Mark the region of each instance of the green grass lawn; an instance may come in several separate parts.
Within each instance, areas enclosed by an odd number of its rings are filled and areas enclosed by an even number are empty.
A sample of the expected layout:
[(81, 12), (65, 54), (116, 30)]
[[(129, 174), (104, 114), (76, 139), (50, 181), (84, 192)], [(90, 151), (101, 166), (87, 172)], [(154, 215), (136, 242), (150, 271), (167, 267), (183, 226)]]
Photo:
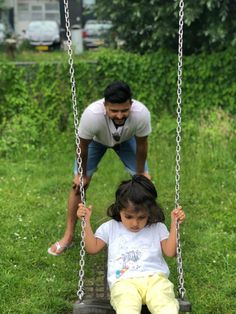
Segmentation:
[[(1, 158), (0, 163), (0, 226), (1, 234), (0, 245), (1, 249), (0, 268), (0, 292), (1, 298), (0, 313), (34, 314), (53, 313), (71, 313), (73, 304), (77, 299), (76, 293), (78, 282), (79, 260), (79, 226), (77, 227), (74, 246), (59, 258), (47, 254), (48, 247), (62, 236), (65, 224), (66, 206), (69, 189), (72, 180), (73, 150), (69, 138), (58, 143), (57, 148), (49, 147), (28, 155), (14, 156), (8, 160)], [(235, 152), (235, 143), (231, 139), (215, 140), (207, 134), (204, 127), (204, 135), (199, 131), (197, 137), (186, 135), (182, 151), (181, 178), (181, 204), (187, 213), (187, 219), (181, 230), (185, 282), (188, 298), (191, 302), (194, 314), (236, 314), (236, 232), (235, 205), (236, 201), (235, 186), (236, 173)], [(170, 212), (174, 205), (175, 145), (173, 132), (162, 134), (161, 130), (153, 132), (151, 139), (149, 166), (159, 193), (159, 200), (164, 207), (168, 225)], [(114, 191), (121, 180), (129, 177), (113, 152), (108, 152), (94, 177), (87, 194), (87, 204), (94, 204), (93, 223), (95, 228), (100, 224), (100, 220), (106, 217), (106, 208), (113, 200)], [(168, 259), (171, 271), (171, 280), (176, 284), (176, 271), (175, 260)], [(88, 263), (86, 267), (86, 280), (90, 280), (90, 270), (92, 266)]]

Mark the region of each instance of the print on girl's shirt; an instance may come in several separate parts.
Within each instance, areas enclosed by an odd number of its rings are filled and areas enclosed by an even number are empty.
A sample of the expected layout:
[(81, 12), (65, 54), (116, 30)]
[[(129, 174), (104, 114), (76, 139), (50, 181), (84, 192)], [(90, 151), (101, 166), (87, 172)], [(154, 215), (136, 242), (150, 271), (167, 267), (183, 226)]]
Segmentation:
[(138, 250), (131, 250), (131, 251), (121, 254), (121, 256), (117, 259), (116, 260), (117, 268), (115, 272), (116, 273), (116, 277), (117, 279), (121, 277), (127, 270), (136, 270), (141, 269), (140, 261), (142, 253)]

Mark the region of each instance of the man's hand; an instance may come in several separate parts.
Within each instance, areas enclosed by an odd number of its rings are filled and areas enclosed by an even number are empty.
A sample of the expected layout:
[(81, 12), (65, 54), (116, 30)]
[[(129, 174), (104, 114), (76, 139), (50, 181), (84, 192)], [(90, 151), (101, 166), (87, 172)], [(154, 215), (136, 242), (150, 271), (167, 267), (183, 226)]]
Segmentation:
[(142, 175), (146, 177), (147, 179), (151, 180), (151, 177), (149, 173), (148, 172), (145, 172), (141, 173), (137, 173), (138, 175)]
[[(73, 180), (72, 187), (74, 189), (76, 194), (80, 194), (80, 175), (76, 175)], [(92, 177), (87, 176), (83, 176), (83, 186), (85, 190), (86, 190), (90, 182), (91, 178)]]

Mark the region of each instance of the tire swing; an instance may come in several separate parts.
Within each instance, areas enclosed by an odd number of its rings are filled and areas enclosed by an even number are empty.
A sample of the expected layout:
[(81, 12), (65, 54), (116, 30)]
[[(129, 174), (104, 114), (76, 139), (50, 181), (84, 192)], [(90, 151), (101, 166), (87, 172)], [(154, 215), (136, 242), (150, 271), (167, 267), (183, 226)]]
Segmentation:
[[(94, 274), (93, 283), (85, 287), (90, 290), (90, 294), (86, 292), (86, 299), (84, 299), (85, 294), (84, 283), (85, 249), (85, 220), (82, 218), (81, 225), (80, 259), (79, 265), (80, 267), (79, 273), (78, 288), (77, 295), (79, 300), (74, 304), (73, 313), (76, 314), (114, 314), (115, 312), (111, 305), (110, 305), (108, 288), (106, 280), (106, 259), (104, 262), (102, 268), (94, 264)], [(176, 144), (176, 159), (175, 192), (175, 206), (179, 206), (180, 188), (180, 166), (181, 134), (181, 120), (182, 88), (182, 78), (183, 34), (184, 0), (179, 0), (179, 29), (178, 52), (178, 68), (177, 91), (177, 111)], [(80, 147), (78, 110), (77, 110), (76, 87), (73, 59), (72, 38), (70, 29), (69, 8), (68, 4), (69, 0), (64, 0), (64, 5), (67, 41), (68, 49), (68, 58), (71, 89), (71, 97), (73, 109), (74, 124), (76, 148), (78, 171), (81, 179), (80, 184), (80, 189), (81, 201), (85, 206), (85, 193), (83, 185), (83, 174), (81, 152)], [(179, 224), (177, 220), (176, 226), (177, 236), (177, 269), (179, 285), (178, 288), (178, 300), (180, 308), (180, 312), (191, 313), (191, 304), (185, 298), (184, 277), (183, 273), (182, 254), (181, 249)], [(143, 314), (150, 314), (148, 308), (144, 305), (141, 312)]]

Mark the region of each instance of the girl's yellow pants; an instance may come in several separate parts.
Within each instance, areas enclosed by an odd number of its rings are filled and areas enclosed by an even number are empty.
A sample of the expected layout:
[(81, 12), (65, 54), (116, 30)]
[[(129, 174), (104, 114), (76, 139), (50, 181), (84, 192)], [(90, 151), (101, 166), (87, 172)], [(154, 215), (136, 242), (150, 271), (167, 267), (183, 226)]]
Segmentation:
[(153, 314), (177, 314), (179, 310), (179, 306), (178, 302), (175, 297), (173, 285), (164, 275), (160, 274), (156, 274), (152, 276), (141, 277), (126, 279), (122, 279), (116, 282), (111, 288), (111, 304), (116, 312), (118, 314), (140, 314), (142, 306), (142, 304), (146, 304), (149, 310)]

